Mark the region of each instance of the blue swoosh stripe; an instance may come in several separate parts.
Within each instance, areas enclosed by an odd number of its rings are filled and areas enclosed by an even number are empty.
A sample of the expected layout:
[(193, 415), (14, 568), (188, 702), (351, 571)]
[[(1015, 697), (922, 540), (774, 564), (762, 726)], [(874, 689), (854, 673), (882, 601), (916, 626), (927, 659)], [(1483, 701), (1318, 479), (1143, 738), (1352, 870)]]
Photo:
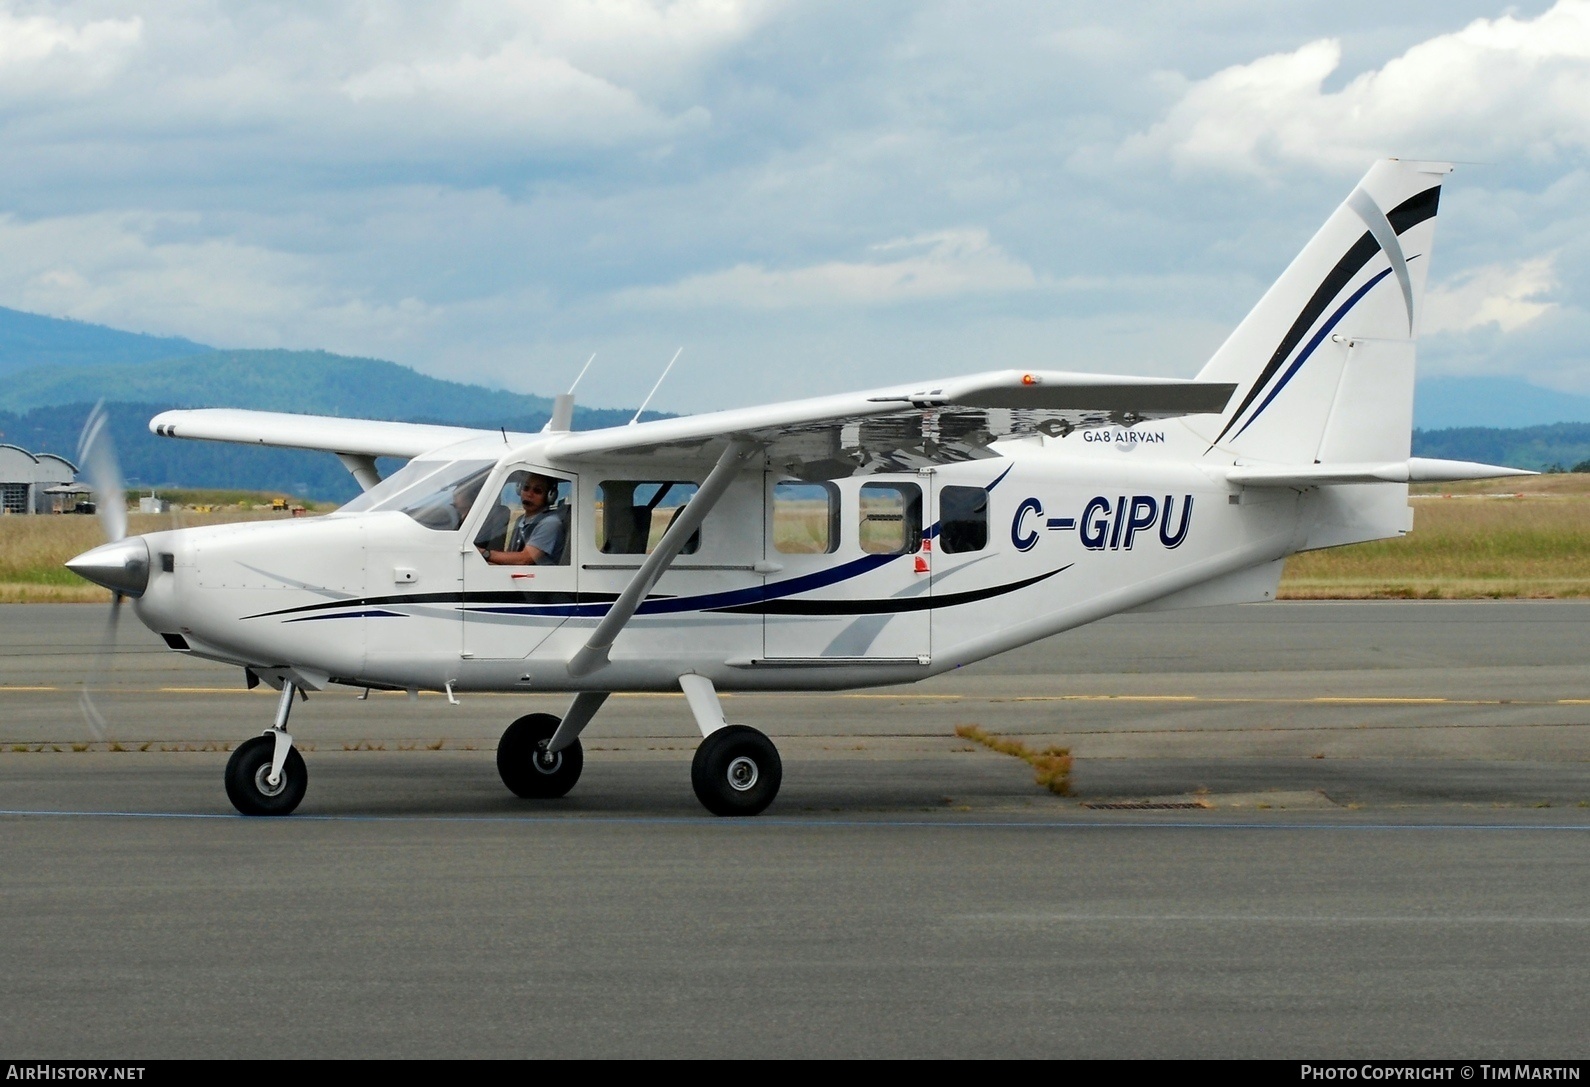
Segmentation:
[(1359, 300), (1371, 289), (1393, 271), (1389, 267), (1376, 275), (1357, 291), (1337, 310), (1308, 343), (1298, 357), (1248, 420), (1232, 438), (1238, 437), (1257, 419), (1302, 366), (1322, 341)]
[[(869, 555), (831, 569), (764, 586), (693, 596), (646, 600), (637, 609), (637, 615), (671, 614), (676, 612), (715, 610), (764, 602), (826, 587), (862, 575), (903, 556), (899, 555)], [(604, 616), (611, 607), (610, 603), (597, 604), (506, 606), (462, 609), (474, 613), (591, 617)]]

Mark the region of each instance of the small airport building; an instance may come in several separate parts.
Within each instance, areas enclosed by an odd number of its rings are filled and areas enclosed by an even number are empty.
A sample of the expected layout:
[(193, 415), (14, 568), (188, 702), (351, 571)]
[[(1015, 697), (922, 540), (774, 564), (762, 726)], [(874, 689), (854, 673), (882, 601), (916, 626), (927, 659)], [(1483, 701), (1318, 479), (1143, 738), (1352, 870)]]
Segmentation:
[(77, 467), (56, 454), (34, 454), (14, 445), (0, 443), (0, 514), (33, 514), (72, 511), (78, 501), (87, 497), (88, 487), (75, 483)]

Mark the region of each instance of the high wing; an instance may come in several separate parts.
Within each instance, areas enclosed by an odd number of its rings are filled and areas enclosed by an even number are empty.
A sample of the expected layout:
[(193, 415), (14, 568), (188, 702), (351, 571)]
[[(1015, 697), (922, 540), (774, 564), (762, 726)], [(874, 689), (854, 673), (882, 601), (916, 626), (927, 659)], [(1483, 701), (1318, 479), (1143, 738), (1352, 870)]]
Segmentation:
[[(1235, 384), (1060, 372), (1008, 370), (919, 384), (696, 415), (558, 436), (548, 451), (554, 458), (574, 460), (657, 456), (714, 463), (732, 441), (746, 442), (762, 451), (768, 462), (796, 478), (811, 480), (896, 471), (996, 456), (989, 446), (999, 440), (1033, 434), (1062, 436), (1076, 429), (1222, 411), (1235, 390)], [(150, 430), (163, 436), (325, 451), (337, 454), (362, 482), (375, 456), (415, 457), (441, 447), (496, 433), (467, 428), (228, 409), (191, 409), (167, 411), (151, 419)], [(510, 445), (529, 443), (535, 435), (509, 434)]]
[(152, 432), (161, 436), (229, 442), (322, 451), (362, 457), (388, 457), (411, 458), (441, 447), (495, 432), (459, 427), (305, 415), (237, 409), (190, 409), (166, 411), (154, 417), (148, 426)]
[[(457, 427), (233, 409), (190, 409), (166, 411), (153, 418), (148, 427), (159, 436), (241, 443), (329, 452), (334, 453), (365, 491), (381, 481), (375, 465), (375, 457), (412, 458), (439, 448), (494, 432)], [(518, 442), (528, 440), (529, 435), (513, 435)]]
[(1144, 420), (1221, 412), (1235, 390), (1235, 384), (1012, 369), (935, 382), (725, 411), (561, 436), (548, 451), (556, 458), (574, 460), (661, 456), (714, 463), (733, 441), (759, 448), (769, 464), (798, 479), (815, 480), (897, 471), (997, 456), (989, 447), (999, 440), (1035, 434), (1062, 436), (1080, 428), (1133, 424)]

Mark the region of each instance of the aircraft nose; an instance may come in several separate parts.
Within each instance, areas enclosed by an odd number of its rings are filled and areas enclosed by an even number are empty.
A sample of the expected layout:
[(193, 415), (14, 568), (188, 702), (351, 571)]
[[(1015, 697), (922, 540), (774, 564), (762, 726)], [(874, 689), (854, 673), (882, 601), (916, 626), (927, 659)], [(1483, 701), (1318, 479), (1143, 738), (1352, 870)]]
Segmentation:
[(142, 537), (135, 536), (99, 546), (66, 562), (66, 567), (83, 578), (121, 594), (136, 598), (142, 596), (148, 585), (150, 562), (150, 555), (147, 543)]

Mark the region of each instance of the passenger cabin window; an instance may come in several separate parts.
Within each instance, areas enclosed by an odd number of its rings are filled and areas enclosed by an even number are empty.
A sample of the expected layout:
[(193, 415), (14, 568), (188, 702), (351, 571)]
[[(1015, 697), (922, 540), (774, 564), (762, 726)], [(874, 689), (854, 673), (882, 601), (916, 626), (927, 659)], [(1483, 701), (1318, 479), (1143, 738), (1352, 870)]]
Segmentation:
[(773, 487), (772, 530), (774, 549), (783, 554), (826, 554), (836, 551), (839, 540), (839, 489), (832, 483), (779, 482)]
[(940, 547), (946, 553), (976, 552), (985, 549), (988, 541), (988, 492), (984, 487), (946, 486), (940, 492), (939, 501), (941, 530)]
[(861, 486), (859, 500), (860, 524), (860, 543), (863, 551), (872, 554), (903, 554), (918, 551), (921, 541), (921, 490), (917, 485), (909, 483), (868, 483)]
[[(687, 481), (652, 481), (610, 480), (601, 482), (596, 495), (595, 540), (598, 550), (604, 554), (650, 554), (699, 488), (696, 483)], [(700, 532), (699, 528), (682, 549), (681, 554), (692, 554), (700, 549)]]

